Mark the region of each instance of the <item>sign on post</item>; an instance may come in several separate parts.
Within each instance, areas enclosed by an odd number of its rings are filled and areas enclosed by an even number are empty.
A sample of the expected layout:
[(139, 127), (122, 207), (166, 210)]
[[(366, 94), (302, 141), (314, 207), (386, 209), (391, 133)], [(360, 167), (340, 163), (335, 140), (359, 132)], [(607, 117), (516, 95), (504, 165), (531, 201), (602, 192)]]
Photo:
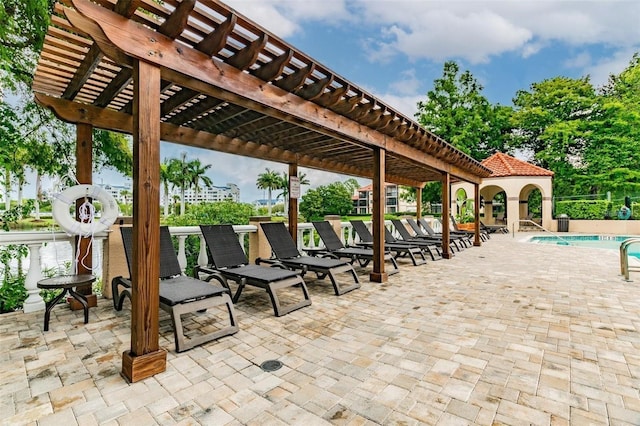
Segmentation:
[(300, 197), (300, 181), (298, 177), (296, 176), (290, 176), (289, 184), (290, 198), (297, 199)]

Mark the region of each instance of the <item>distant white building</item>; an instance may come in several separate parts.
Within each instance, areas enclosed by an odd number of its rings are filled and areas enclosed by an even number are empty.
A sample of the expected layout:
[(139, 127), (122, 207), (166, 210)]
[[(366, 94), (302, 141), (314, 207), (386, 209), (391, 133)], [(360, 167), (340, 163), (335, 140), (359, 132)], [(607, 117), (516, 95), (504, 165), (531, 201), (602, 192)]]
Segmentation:
[(131, 186), (105, 184), (101, 184), (95, 184), (110, 194), (118, 203), (127, 204), (131, 204), (133, 201), (133, 192)]
[[(197, 192), (193, 189), (185, 190), (185, 202), (193, 204), (208, 202), (232, 201), (236, 202), (240, 202), (240, 191), (238, 185), (228, 182), (226, 186), (213, 186), (209, 188), (202, 188)], [(180, 193), (179, 189), (175, 189), (172, 194), (179, 195)]]

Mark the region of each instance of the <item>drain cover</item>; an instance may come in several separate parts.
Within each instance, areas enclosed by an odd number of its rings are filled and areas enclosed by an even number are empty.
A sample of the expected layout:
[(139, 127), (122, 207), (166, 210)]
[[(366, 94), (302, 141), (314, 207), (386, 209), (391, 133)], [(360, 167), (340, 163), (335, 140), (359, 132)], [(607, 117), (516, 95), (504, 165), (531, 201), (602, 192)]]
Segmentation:
[(260, 366), (261, 369), (268, 372), (275, 371), (279, 369), (283, 366), (282, 362), (281, 362), (277, 360), (268, 360), (263, 362)]

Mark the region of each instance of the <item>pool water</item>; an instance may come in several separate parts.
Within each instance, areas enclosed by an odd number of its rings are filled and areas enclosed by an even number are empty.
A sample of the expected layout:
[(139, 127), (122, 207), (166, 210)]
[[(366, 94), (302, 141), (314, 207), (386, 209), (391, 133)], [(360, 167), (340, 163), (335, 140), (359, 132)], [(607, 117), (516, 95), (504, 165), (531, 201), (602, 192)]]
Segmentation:
[[(530, 238), (529, 242), (541, 244), (564, 245), (578, 246), (596, 248), (612, 249), (619, 250), (621, 242), (629, 238), (638, 238), (638, 236), (619, 236), (597, 235), (569, 235), (565, 236), (535, 236)], [(630, 246), (629, 255), (640, 258), (640, 244)]]

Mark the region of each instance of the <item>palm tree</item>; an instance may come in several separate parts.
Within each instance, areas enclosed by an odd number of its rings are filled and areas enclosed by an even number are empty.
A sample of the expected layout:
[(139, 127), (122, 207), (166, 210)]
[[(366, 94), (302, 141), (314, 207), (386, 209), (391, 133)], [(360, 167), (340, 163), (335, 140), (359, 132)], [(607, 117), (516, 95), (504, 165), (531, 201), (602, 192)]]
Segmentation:
[(266, 168), (266, 172), (259, 175), (256, 184), (259, 189), (266, 189), (268, 192), (267, 207), (268, 205), (268, 215), (270, 216), (272, 213), (271, 196), (272, 198), (272, 190), (280, 189), (281, 181), (281, 176), (276, 172)]
[[(279, 189), (283, 189), (281, 193), (277, 195), (276, 199), (283, 198), (285, 204), (284, 208), (285, 212), (288, 210), (289, 192), (289, 177), (286, 172), (282, 172), (282, 175), (278, 178), (280, 178), (280, 185)], [(309, 185), (310, 181), (307, 178), (305, 173), (299, 173), (299, 181), (300, 185)]]
[(184, 215), (185, 211), (185, 190), (190, 186), (191, 182), (189, 174), (189, 166), (186, 160), (186, 153), (182, 153), (181, 159), (170, 159), (168, 165), (170, 180), (174, 188), (180, 188), (180, 216)]
[(201, 160), (197, 159), (188, 163), (189, 175), (191, 185), (195, 191), (195, 198), (197, 201), (200, 188), (200, 182), (202, 182), (206, 188), (211, 188), (213, 184), (212, 180), (207, 176), (205, 174), (207, 170), (211, 168), (211, 164), (204, 166), (202, 166)]
[(170, 198), (169, 189), (169, 185), (171, 184), (170, 163), (166, 158), (160, 166), (160, 180), (163, 188), (164, 202), (164, 217), (167, 217), (169, 214), (169, 202)]

